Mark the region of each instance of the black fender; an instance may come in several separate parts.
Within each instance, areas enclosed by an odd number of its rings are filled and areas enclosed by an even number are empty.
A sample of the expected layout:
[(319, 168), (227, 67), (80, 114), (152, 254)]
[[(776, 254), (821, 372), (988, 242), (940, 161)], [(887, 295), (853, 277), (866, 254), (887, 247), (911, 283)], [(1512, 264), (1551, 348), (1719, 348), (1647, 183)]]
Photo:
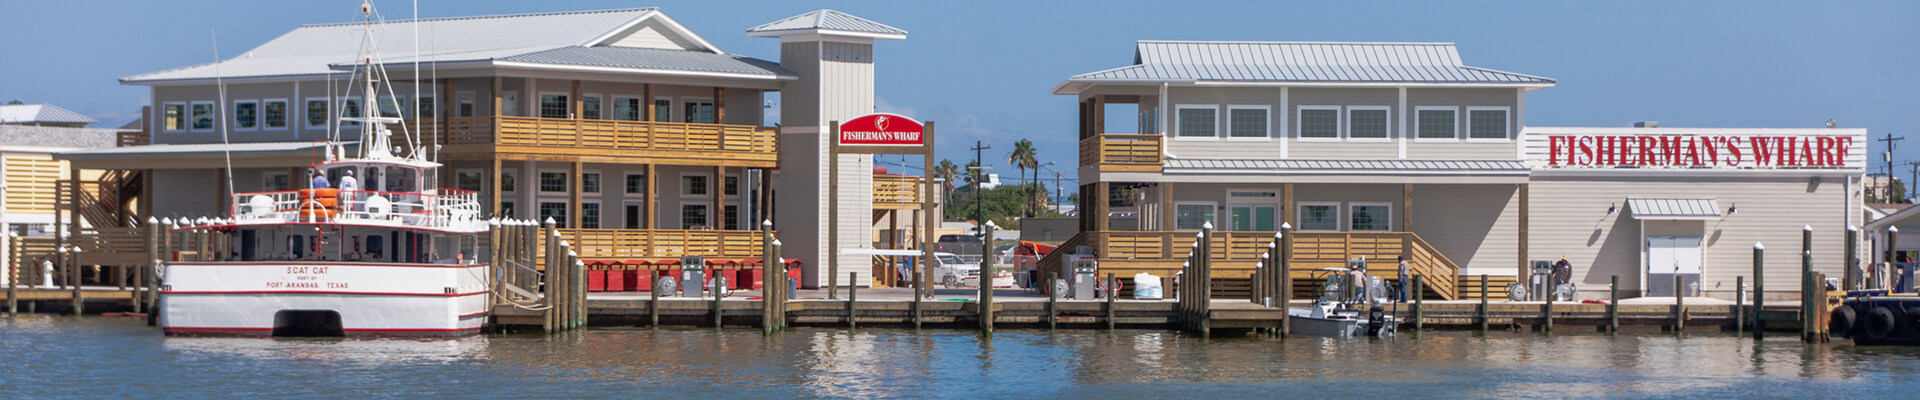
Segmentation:
[(1894, 312), (1886, 306), (1875, 306), (1863, 317), (1860, 323), (1865, 336), (1874, 340), (1881, 340), (1890, 336), (1895, 329), (1897, 322)]
[(1849, 337), (1857, 325), (1858, 321), (1858, 313), (1850, 306), (1844, 306), (1836, 308), (1831, 314), (1829, 326), (1831, 336), (1838, 337)]

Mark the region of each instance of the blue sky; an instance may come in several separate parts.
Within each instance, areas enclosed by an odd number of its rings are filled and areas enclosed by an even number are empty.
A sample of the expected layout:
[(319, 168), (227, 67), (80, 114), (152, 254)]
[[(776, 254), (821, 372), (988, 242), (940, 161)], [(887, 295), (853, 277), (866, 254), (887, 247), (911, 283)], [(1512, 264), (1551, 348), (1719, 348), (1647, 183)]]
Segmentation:
[[(1639, 120), (1656, 120), (1669, 127), (1819, 127), (1832, 118), (1843, 127), (1866, 127), (1875, 138), (1889, 133), (1913, 138), (1896, 147), (1895, 164), (1920, 160), (1920, 26), (1920, 2), (1707, 2), (1703, 1), (1535, 2), (1023, 1), (764, 1), (428, 1), (419, 4), (422, 17), (437, 17), (657, 6), (729, 52), (777, 60), (777, 40), (746, 37), (745, 28), (815, 9), (832, 8), (909, 30), (909, 39), (883, 42), (877, 48), (877, 93), (882, 109), (939, 122), (941, 158), (971, 160), (974, 139), (990, 143), (989, 165), (1001, 166), (1013, 141), (1028, 137), (1040, 148), (1043, 162), (1074, 165), (1076, 110), (1073, 97), (1046, 93), (1067, 76), (1129, 64), (1135, 40), (1366, 41), (1455, 42), (1469, 65), (1552, 77), (1559, 86), (1530, 94), (1527, 122), (1536, 126), (1623, 126)], [(145, 87), (118, 85), (118, 77), (212, 61), (210, 31), (218, 31), (222, 53), (237, 54), (303, 24), (345, 22), (355, 15), (355, 1), (0, 1), (0, 100), (55, 103), (116, 125), (129, 121), (145, 102)], [(411, 17), (411, 2), (377, 1), (389, 20)], [(1871, 158), (1878, 172), (1880, 143), (1873, 143)], [(1011, 180), (1013, 168), (996, 168)]]

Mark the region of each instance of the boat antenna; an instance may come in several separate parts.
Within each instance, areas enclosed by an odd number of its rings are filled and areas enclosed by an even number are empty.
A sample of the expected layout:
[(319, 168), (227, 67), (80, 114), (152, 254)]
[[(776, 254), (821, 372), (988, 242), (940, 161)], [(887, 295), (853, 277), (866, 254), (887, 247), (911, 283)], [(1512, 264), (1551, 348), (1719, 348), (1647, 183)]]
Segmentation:
[(233, 170), (231, 154), (231, 144), (227, 124), (217, 111), (226, 105), (226, 93), (220, 69), (221, 65), (217, 42), (217, 29), (210, 27), (210, 36), (212, 40), (213, 63), (216, 81), (216, 86), (218, 94), (218, 102), (210, 114), (218, 122), (223, 144), (222, 149), (226, 171), (226, 197), (231, 198), (234, 190), (233, 181)]

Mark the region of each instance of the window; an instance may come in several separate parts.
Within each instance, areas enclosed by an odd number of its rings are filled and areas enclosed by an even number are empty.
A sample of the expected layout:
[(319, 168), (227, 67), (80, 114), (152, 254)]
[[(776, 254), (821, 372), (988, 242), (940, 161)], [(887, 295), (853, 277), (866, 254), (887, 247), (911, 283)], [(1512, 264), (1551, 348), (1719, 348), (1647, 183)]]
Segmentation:
[(568, 173), (562, 172), (539, 172), (539, 190), (542, 192), (566, 192), (568, 189)]
[(1508, 115), (1508, 109), (1504, 107), (1468, 107), (1468, 139), (1505, 140), (1509, 138)]
[(625, 193), (634, 194), (645, 193), (646, 189), (646, 176), (643, 174), (625, 174)]
[(734, 205), (726, 205), (724, 208), (724, 221), (722, 229), (731, 230), (735, 230), (739, 229), (738, 224), (738, 207)]
[(422, 96), (416, 99), (415, 103), (417, 115), (408, 116), (414, 118), (437, 118), (436, 111), (437, 104), (436, 97), (432, 96)]
[(234, 129), (249, 131), (258, 129), (259, 103), (257, 100), (238, 100), (234, 102), (234, 110), (232, 114), (234, 118), (233, 123)]
[(581, 99), (582, 104), (581, 111), (581, 117), (584, 119), (602, 119), (602, 97), (597, 94), (586, 94)]
[(1391, 229), (1391, 205), (1384, 203), (1352, 203), (1350, 207), (1350, 214), (1349, 229), (1355, 231), (1387, 231)]
[(642, 213), (642, 205), (637, 203), (625, 203), (624, 224), (624, 229), (643, 229), (642, 224), (644, 220), (644, 216)]
[(457, 110), (458, 116), (465, 117), (470, 117), (475, 115), (475, 92), (456, 92), (457, 104)]
[(613, 97), (613, 119), (631, 121), (636, 121), (640, 120), (640, 114), (642, 110), (638, 98), (628, 97)]
[(707, 217), (708, 205), (704, 204), (682, 204), (682, 229), (695, 229), (707, 227)]
[(209, 102), (195, 102), (191, 104), (191, 129), (195, 131), (204, 131), (213, 129), (214, 120), (213, 118), (214, 104)]
[(538, 220), (543, 222), (550, 218), (556, 222), (556, 226), (562, 228), (567, 228), (568, 220), (566, 212), (568, 204), (564, 202), (541, 202), (539, 206), (539, 211)]
[(541, 118), (569, 118), (568, 96), (557, 94), (541, 94), (539, 109)]
[(482, 172), (478, 170), (463, 170), (457, 172), (455, 185), (457, 189), (480, 192), (484, 185), (484, 180), (482, 176)]
[(1177, 108), (1177, 137), (1217, 137), (1217, 107), (1213, 106), (1189, 105), (1182, 105)]
[(652, 121), (662, 122), (671, 121), (671, 100), (666, 98), (654, 99), (653, 107), (654, 111), (654, 117)]
[(288, 125), (288, 101), (284, 99), (269, 99), (264, 101), (262, 119), (263, 127), (270, 130), (284, 130)]
[(163, 105), (163, 113), (161, 130), (165, 131), (180, 131), (186, 129), (186, 105), (183, 103), (167, 103)]
[(1332, 106), (1300, 106), (1297, 118), (1299, 137), (1303, 139), (1337, 139), (1339, 134), (1339, 108)]
[(597, 202), (583, 202), (581, 211), (583, 219), (581, 223), (581, 228), (590, 229), (597, 229), (601, 227), (600, 221), (601, 215), (601, 204)]
[(1417, 139), (1457, 140), (1458, 136), (1457, 127), (1457, 110), (1453, 107), (1418, 107), (1416, 111)]
[(405, 96), (392, 95), (388, 96), (378, 96), (377, 100), (379, 113), (379, 116), (389, 118), (401, 118), (405, 109), (406, 100)]
[(582, 181), (582, 192), (588, 194), (597, 194), (601, 193), (601, 174), (597, 172), (584, 172), (581, 177)]
[(1259, 138), (1263, 139), (1268, 137), (1270, 109), (1266, 106), (1229, 106), (1228, 120), (1229, 124), (1229, 138)]
[(1300, 230), (1307, 231), (1336, 231), (1340, 229), (1339, 212), (1339, 203), (1317, 203), (1301, 202), (1298, 207)]
[(686, 174), (682, 176), (681, 194), (689, 196), (705, 196), (709, 194), (707, 181), (709, 176), (701, 174)]
[(501, 179), (500, 183), (502, 192), (516, 192), (516, 171), (508, 170), (506, 171), (501, 171)]
[(357, 128), (360, 122), (355, 122), (345, 121), (345, 119), (361, 118), (361, 108), (360, 99), (354, 98), (342, 98), (340, 101), (340, 117), (344, 120), (339, 124), (343, 128)]
[(1211, 202), (1197, 202), (1193, 203), (1175, 203), (1175, 230), (1199, 230), (1207, 223), (1214, 219), (1215, 211), (1215, 205)]
[(738, 176), (728, 176), (724, 178), (724, 194), (728, 196), (734, 196), (738, 195)]
[(290, 182), (287, 173), (283, 172), (268, 172), (263, 174), (262, 191), (282, 191), (290, 189)]
[(328, 116), (331, 115), (329, 102), (324, 98), (308, 98), (306, 101), (305, 119), (307, 128), (323, 129), (328, 125)]
[(686, 122), (693, 123), (716, 123), (714, 103), (710, 100), (700, 99), (687, 99), (683, 101), (686, 111), (685, 115)]
[(1391, 135), (1389, 120), (1390, 108), (1383, 106), (1349, 106), (1348, 111), (1348, 138), (1362, 141), (1383, 141), (1388, 139)]

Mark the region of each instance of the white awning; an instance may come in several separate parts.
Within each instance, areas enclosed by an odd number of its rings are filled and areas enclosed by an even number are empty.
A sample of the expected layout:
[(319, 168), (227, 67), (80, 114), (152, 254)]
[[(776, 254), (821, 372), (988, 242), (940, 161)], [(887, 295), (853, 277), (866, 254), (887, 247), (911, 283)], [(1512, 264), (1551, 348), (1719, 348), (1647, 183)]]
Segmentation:
[(1720, 218), (1721, 214), (1715, 200), (1711, 198), (1630, 198), (1626, 202), (1634, 220), (1706, 220)]

